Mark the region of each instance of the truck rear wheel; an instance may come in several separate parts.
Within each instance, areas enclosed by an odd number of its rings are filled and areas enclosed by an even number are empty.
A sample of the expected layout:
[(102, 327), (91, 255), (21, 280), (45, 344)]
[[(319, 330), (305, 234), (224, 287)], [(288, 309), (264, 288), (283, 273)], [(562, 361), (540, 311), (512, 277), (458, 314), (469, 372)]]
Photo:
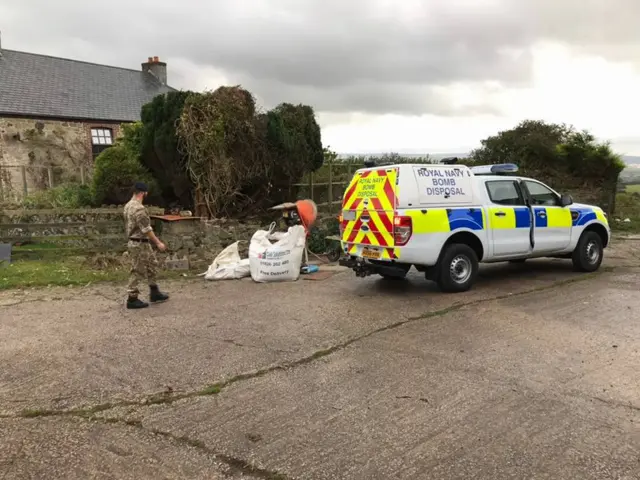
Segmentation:
[(437, 281), (438, 285), (443, 292), (454, 293), (468, 291), (477, 277), (479, 266), (477, 254), (471, 247), (465, 244), (453, 244), (446, 246), (439, 262)]

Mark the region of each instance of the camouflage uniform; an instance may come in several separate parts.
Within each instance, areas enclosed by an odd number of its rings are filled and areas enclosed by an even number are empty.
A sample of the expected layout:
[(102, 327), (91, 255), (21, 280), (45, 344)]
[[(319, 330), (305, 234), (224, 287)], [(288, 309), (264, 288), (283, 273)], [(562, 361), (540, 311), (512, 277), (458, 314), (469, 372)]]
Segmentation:
[(150, 287), (157, 286), (156, 279), (158, 262), (150, 242), (146, 234), (152, 230), (148, 213), (145, 207), (137, 200), (134, 198), (124, 206), (125, 229), (129, 240), (127, 245), (131, 263), (131, 268), (129, 281), (127, 289), (130, 298), (137, 298), (139, 291), (138, 286), (141, 281), (146, 281)]

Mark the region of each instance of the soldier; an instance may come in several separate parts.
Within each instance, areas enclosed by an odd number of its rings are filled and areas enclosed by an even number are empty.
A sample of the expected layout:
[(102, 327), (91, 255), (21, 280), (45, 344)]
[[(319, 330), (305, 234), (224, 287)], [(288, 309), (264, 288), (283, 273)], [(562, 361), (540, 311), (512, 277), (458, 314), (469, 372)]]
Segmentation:
[(146, 209), (143, 205), (143, 201), (148, 193), (148, 187), (143, 183), (139, 182), (135, 184), (132, 198), (124, 207), (125, 228), (128, 238), (128, 250), (131, 261), (131, 272), (127, 290), (128, 294), (127, 308), (132, 309), (146, 308), (150, 305), (138, 298), (139, 292), (138, 286), (140, 281), (146, 280), (150, 288), (150, 301), (154, 303), (168, 300), (169, 296), (160, 291), (156, 282), (157, 260), (151, 245), (151, 242), (157, 246), (158, 250), (165, 251), (166, 247), (155, 235), (150, 224), (150, 219)]

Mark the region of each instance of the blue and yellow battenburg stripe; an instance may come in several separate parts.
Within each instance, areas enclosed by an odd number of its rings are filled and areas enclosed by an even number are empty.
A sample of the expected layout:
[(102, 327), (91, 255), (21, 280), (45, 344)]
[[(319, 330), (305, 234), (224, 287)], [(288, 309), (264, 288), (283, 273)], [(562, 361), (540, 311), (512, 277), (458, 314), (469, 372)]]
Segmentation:
[(436, 209), (414, 210), (403, 211), (403, 214), (412, 217), (413, 234), (438, 233), (450, 232), (459, 229), (482, 230), (485, 228), (485, 221), (482, 209), (478, 208), (460, 208), (458, 209)]
[[(526, 207), (489, 207), (488, 212), (488, 223), (482, 209), (476, 208), (415, 210), (404, 210), (403, 214), (411, 217), (413, 222), (413, 232), (418, 234), (423, 233), (438, 233), (449, 232), (461, 229), (468, 229), (474, 231), (486, 229), (498, 229), (531, 228), (531, 211)], [(607, 224), (606, 215), (599, 209), (587, 208), (565, 209), (553, 207), (534, 207), (533, 215), (536, 228), (568, 228), (585, 225), (594, 219)], [(499, 212), (504, 213), (504, 216), (495, 216)], [(539, 215), (542, 211), (545, 215)]]
[(598, 208), (596, 209), (584, 207), (582, 208), (571, 208), (572, 216), (572, 226), (583, 226), (592, 221), (596, 220), (600, 221), (606, 225), (608, 225), (608, 221), (606, 216), (602, 210)]
[[(489, 229), (498, 229), (531, 228), (531, 215), (529, 209), (526, 207), (491, 207), (488, 209), (489, 221)], [(496, 213), (504, 213), (504, 216), (496, 216)]]

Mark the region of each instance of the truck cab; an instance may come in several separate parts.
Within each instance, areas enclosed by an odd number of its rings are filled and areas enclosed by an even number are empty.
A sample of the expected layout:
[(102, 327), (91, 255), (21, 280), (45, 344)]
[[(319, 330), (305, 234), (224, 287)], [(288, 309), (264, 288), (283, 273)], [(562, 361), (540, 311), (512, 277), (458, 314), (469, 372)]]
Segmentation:
[(340, 263), (351, 268), (360, 276), (378, 274), (386, 278), (402, 278), (413, 267), (438, 283), (442, 290), (452, 292), (467, 291), (475, 280), (480, 264), (506, 261), (519, 262), (538, 257), (571, 258), (577, 270), (596, 271), (602, 262), (604, 248), (609, 244), (610, 232), (606, 216), (600, 207), (574, 203), (570, 196), (562, 195), (538, 180), (517, 176), (517, 165), (503, 164), (474, 167), (452, 164), (401, 164), (357, 170), (344, 195), (341, 218), (341, 246), (345, 255)]

